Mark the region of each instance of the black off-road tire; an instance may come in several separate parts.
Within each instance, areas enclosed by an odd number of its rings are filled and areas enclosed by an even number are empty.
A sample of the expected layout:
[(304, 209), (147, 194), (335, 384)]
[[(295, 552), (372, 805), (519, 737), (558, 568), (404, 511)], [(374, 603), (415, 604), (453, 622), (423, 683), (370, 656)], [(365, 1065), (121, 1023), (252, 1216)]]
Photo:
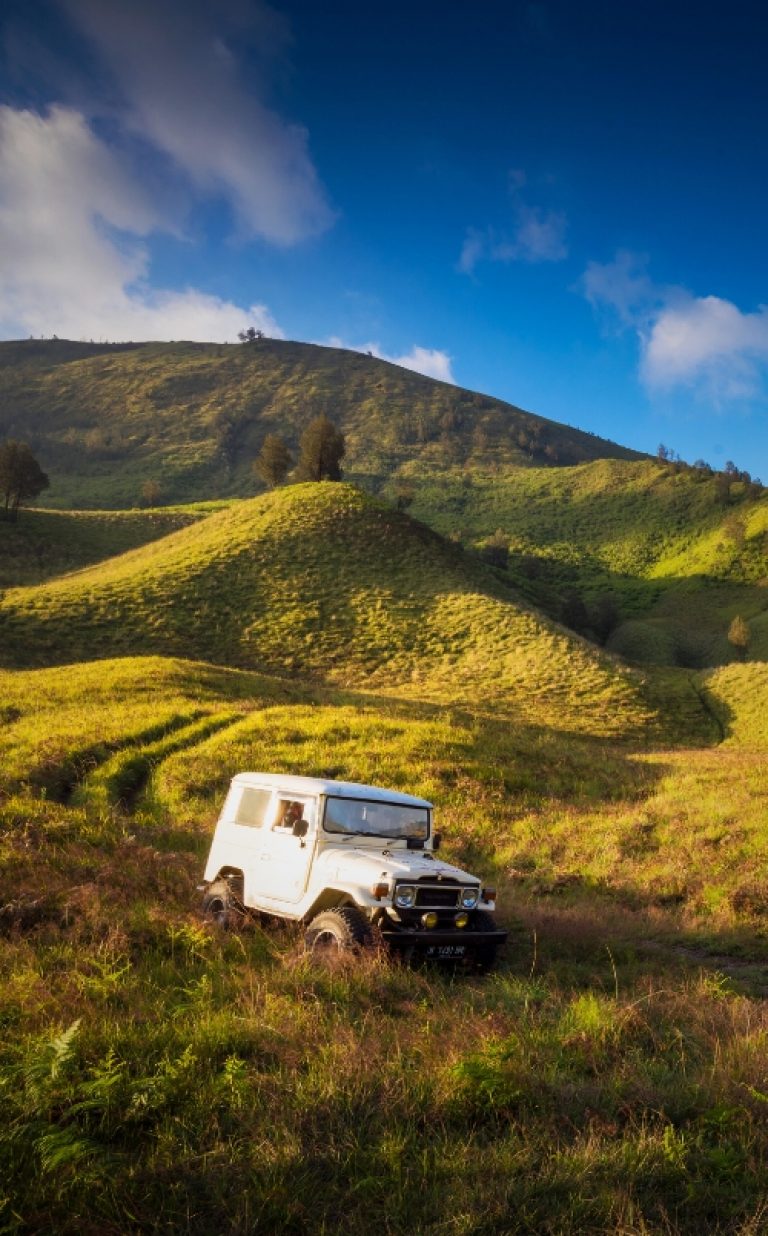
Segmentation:
[(355, 906), (343, 906), (330, 910), (322, 911), (312, 919), (305, 932), (305, 942), (308, 950), (314, 953), (334, 953), (355, 952), (371, 945), (373, 938), (370, 925), (364, 915)]
[(230, 881), (224, 878), (218, 878), (209, 885), (203, 897), (202, 910), (205, 917), (224, 930), (231, 929), (238, 926), (242, 923), (245, 913), (244, 907), (232, 886)]
[(476, 974), (486, 974), (492, 969), (496, 962), (498, 947), (497, 943), (479, 943), (475, 947), (471, 947), (471, 931), (477, 931), (496, 930), (496, 921), (491, 914), (483, 910), (476, 910), (473, 915), (469, 926), (468, 941), (470, 948), (469, 964)]

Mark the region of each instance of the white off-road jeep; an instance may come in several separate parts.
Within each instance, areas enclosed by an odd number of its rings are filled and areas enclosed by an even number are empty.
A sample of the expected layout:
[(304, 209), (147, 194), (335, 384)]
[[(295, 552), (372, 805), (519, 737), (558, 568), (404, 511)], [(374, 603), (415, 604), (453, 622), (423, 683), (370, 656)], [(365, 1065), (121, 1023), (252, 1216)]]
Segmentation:
[(432, 805), (423, 799), (372, 786), (312, 778), (247, 772), (234, 776), (215, 832), (204, 876), (204, 910), (223, 925), (251, 910), (306, 924), (306, 942), (312, 950), (362, 948), (378, 937), (407, 956), (417, 954), (438, 960), (465, 960), (480, 970), (490, 967), (507, 935), (494, 922), (495, 891), (464, 871), (435, 857), (441, 837), (432, 830)]

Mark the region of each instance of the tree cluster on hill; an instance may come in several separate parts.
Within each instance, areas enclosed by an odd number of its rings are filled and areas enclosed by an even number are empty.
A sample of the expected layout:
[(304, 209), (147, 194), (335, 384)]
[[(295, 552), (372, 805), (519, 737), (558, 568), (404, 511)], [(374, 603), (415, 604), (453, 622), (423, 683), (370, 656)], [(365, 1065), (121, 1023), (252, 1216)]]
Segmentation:
[[(341, 461), (344, 456), (346, 447), (344, 435), (327, 416), (322, 415), (313, 419), (303, 432), (299, 444), (299, 457), (294, 473), (294, 481), (320, 481), (325, 480), (340, 481), (342, 477)], [(278, 434), (267, 434), (253, 466), (257, 476), (271, 487), (279, 485), (285, 481), (293, 465), (293, 458), (286, 443)]]
[(611, 593), (606, 593), (598, 597), (592, 605), (588, 607), (578, 592), (572, 589), (563, 595), (560, 618), (563, 624), (585, 636), (595, 638), (604, 645), (619, 622), (620, 613), (616, 599)]
[(754, 477), (746, 470), (741, 470), (729, 459), (721, 470), (716, 470), (704, 459), (700, 458), (689, 464), (675, 451), (661, 442), (657, 449), (657, 461), (675, 473), (687, 472), (696, 475), (701, 480), (716, 478), (716, 493), (719, 500), (724, 503), (730, 502), (732, 495), (731, 485), (738, 481), (744, 485), (746, 494), (753, 497), (758, 495), (764, 489), (760, 477)]
[(19, 506), (36, 497), (50, 485), (49, 478), (41, 469), (28, 444), (10, 439), (0, 444), (0, 488), (4, 501), (3, 513), (5, 518), (15, 521), (18, 517)]

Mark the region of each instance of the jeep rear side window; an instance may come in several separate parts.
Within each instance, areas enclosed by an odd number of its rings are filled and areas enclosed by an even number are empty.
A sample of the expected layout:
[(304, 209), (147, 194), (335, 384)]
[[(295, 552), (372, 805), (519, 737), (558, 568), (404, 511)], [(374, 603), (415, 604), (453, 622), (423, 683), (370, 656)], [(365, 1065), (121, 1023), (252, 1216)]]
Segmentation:
[(255, 828), (262, 827), (267, 809), (272, 798), (272, 791), (253, 788), (244, 788), (235, 818), (237, 824)]

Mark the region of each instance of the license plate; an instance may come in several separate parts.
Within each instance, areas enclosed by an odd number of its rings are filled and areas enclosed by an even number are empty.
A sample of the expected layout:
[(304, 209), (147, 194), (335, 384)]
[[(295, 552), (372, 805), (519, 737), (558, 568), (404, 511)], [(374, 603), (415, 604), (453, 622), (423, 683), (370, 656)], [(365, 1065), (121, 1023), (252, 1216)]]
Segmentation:
[(462, 944), (450, 944), (446, 945), (432, 945), (427, 948), (426, 953), (426, 957), (442, 960), (460, 958), (465, 955), (466, 945)]

